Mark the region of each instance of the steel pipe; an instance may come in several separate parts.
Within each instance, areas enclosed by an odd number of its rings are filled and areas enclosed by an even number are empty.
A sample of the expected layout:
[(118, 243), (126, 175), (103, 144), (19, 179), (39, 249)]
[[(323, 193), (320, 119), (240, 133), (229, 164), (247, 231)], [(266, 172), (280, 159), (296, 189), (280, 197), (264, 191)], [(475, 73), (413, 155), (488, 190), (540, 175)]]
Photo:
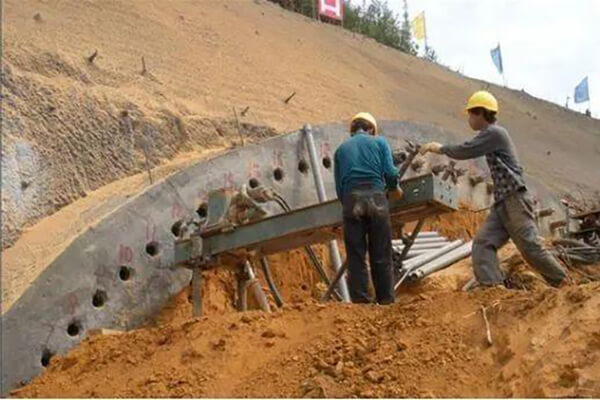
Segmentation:
[[(450, 243), (448, 242), (441, 242), (437, 243), (417, 244), (412, 245), (409, 250), (423, 250), (438, 249)], [(393, 243), (392, 247), (397, 250), (402, 250), (406, 247), (403, 245), (394, 245)]]
[(434, 251), (428, 251), (421, 254), (418, 259), (410, 260), (412, 261), (405, 263), (406, 269), (411, 268), (417, 268), (430, 262), (461, 246), (464, 242), (460, 239), (447, 244)]
[(281, 295), (279, 291), (276, 286), (271, 274), (269, 263), (266, 257), (262, 257), (260, 261), (265, 279), (273, 296), (274, 300), (278, 307), (282, 307), (284, 303)]
[(409, 252), (410, 254), (419, 255), (419, 256), (425, 254), (431, 253), (436, 251), (440, 249), (445, 246), (441, 246), (437, 248), (427, 249), (411, 249)]
[[(306, 124), (303, 128), (305, 135), (312, 170), (319, 202), (325, 202), (327, 199), (320, 167), (321, 163), (317, 160), (317, 152), (312, 133), (312, 129), (310, 125)], [(329, 242), (329, 250), (332, 263), (336, 271), (340, 270), (342, 266), (342, 261), (339, 252), (339, 250), (336, 239)], [(344, 302), (350, 302), (350, 298), (348, 288), (345, 279), (340, 279), (338, 284), (340, 293)]]
[(438, 237), (440, 236), (438, 232), (434, 231), (429, 231), (425, 232), (419, 232), (417, 238), (429, 238)]
[(247, 285), (251, 289), (254, 296), (261, 309), (266, 312), (272, 312), (266, 296), (257, 278), (249, 261), (246, 261), (245, 268), (246, 266), (246, 272), (249, 279)]
[(435, 259), (440, 257), (455, 249), (463, 244), (463, 240), (457, 240), (437, 250), (433, 251), (426, 251), (422, 253), (418, 256), (406, 262), (401, 270), (403, 274), (401, 278), (395, 285), (394, 289), (396, 290), (408, 276), (412, 271)]
[(337, 285), (342, 278), (348, 268), (348, 264), (347, 260), (346, 260), (340, 269), (337, 271), (336, 275), (327, 289), (325, 294), (322, 296), (321, 301), (324, 302), (328, 301), (334, 291), (335, 286)]
[(419, 250), (417, 251), (409, 251), (405, 257), (404, 260), (406, 263), (406, 260), (421, 256), (421, 255), (426, 254), (432, 252), (429, 250)]
[(464, 291), (468, 291), (470, 290), (477, 285), (477, 279), (474, 277), (472, 277), (462, 288), (461, 290)]
[(432, 243), (445, 242), (449, 242), (449, 240), (445, 237), (434, 237), (430, 238), (418, 238), (415, 240), (415, 244), (423, 244)]
[(413, 250), (409, 251), (408, 255), (412, 257), (418, 256), (422, 256), (422, 255), (431, 253), (435, 251), (437, 251), (437, 249), (426, 249), (422, 250)]
[(414, 280), (420, 279), (435, 272), (445, 268), (460, 260), (469, 256), (472, 251), (472, 240), (455, 249), (441, 257), (419, 268), (412, 270), (409, 274), (409, 279)]
[[(426, 244), (430, 243), (447, 242), (448, 240), (447, 238), (443, 237), (431, 237), (421, 238), (417, 237), (414, 242), (414, 244)], [(391, 242), (396, 245), (400, 244), (404, 244), (404, 241), (401, 239), (395, 239)]]

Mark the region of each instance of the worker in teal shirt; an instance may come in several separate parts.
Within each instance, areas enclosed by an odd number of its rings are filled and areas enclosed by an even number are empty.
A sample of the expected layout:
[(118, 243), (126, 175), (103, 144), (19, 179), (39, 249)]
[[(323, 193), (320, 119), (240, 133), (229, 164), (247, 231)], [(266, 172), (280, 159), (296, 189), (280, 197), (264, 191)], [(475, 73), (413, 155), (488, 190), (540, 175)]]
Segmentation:
[(368, 249), (371, 272), (377, 304), (392, 304), (395, 298), (393, 287), (391, 227), (388, 202), (385, 189), (392, 189), (395, 197), (402, 196), (398, 185), (398, 169), (394, 166), (390, 147), (384, 138), (377, 136), (377, 122), (370, 113), (359, 113), (352, 120), (350, 126), (351, 137), (337, 148), (334, 158), (334, 172), (337, 195), (343, 206), (343, 219), (344, 239), (348, 264), (350, 296), (354, 303), (371, 303), (368, 293), (368, 282), (369, 278), (365, 258)]

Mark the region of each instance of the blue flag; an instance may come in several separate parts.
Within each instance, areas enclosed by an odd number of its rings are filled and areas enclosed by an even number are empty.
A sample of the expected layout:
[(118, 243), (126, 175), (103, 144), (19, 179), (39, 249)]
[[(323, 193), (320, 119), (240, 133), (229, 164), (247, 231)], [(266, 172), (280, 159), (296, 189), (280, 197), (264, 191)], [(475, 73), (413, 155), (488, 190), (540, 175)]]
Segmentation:
[(574, 102), (577, 103), (581, 103), (587, 101), (589, 101), (589, 96), (588, 77), (586, 77), (575, 87), (574, 98)]
[(503, 66), (501, 53), (500, 44), (497, 44), (499, 45), (495, 48), (491, 50), (491, 56), (494, 63), (499, 73), (502, 74), (503, 72)]

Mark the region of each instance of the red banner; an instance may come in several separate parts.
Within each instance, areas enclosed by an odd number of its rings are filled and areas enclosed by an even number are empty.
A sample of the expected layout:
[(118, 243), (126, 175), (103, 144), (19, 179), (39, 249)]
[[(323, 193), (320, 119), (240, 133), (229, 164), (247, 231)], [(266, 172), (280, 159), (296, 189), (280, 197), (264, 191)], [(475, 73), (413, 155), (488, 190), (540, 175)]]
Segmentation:
[(327, 17), (333, 19), (343, 21), (344, 7), (343, 0), (317, 0), (318, 2), (319, 14)]

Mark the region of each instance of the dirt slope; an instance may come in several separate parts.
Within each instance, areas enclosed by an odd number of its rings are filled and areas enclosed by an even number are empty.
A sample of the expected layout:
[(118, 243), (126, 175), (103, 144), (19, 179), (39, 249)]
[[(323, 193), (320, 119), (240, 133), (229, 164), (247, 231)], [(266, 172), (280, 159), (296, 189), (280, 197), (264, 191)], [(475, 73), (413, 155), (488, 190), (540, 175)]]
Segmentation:
[[(469, 93), (485, 84), (464, 78), (441, 67), (408, 56), (332, 26), (320, 24), (264, 1), (207, 2), (179, 1), (8, 0), (4, 2), (3, 70), (2, 83), (4, 89), (2, 171), (4, 221), (3, 242), (11, 245), (23, 228), (107, 183), (140, 171), (143, 165), (142, 148), (144, 141), (150, 142), (153, 163), (163, 162), (182, 151), (198, 150), (221, 144), (223, 132), (206, 117), (232, 117), (232, 105), (240, 110), (250, 107), (241, 120), (282, 130), (294, 129), (308, 121), (314, 123), (345, 120), (358, 110), (369, 109), (379, 118), (419, 120), (466, 132), (461, 107)], [(527, 170), (556, 189), (600, 188), (600, 123), (522, 93), (493, 87), (501, 102), (502, 123), (513, 132)], [(135, 137), (131, 138), (121, 114), (126, 109), (135, 119)], [(293, 92), (298, 93), (287, 106), (282, 100)], [(96, 49), (98, 53), (92, 64), (86, 60)], [(148, 70), (142, 75), (141, 56)]]

